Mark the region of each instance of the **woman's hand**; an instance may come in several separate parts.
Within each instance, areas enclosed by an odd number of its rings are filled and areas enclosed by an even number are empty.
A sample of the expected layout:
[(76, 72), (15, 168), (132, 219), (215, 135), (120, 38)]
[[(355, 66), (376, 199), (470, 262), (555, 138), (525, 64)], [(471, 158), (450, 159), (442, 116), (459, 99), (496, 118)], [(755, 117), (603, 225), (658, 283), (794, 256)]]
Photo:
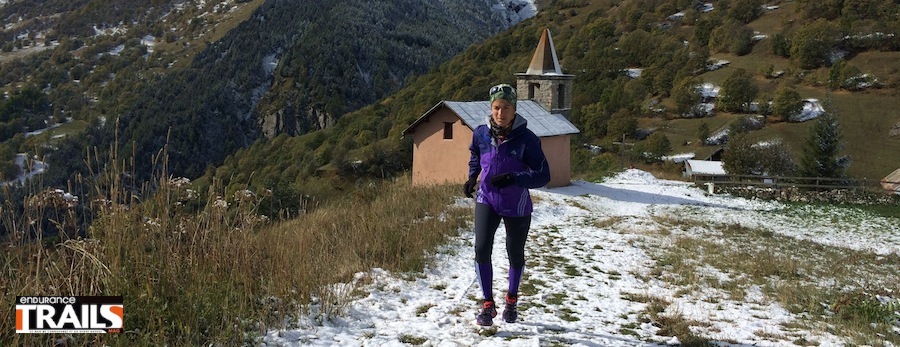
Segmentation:
[(494, 176), (490, 179), (491, 184), (495, 187), (502, 189), (511, 185), (515, 182), (514, 177), (511, 173), (505, 173), (507, 174), (502, 174)]
[(470, 179), (464, 184), (463, 191), (466, 197), (471, 198), (473, 198), (473, 193), (475, 192), (476, 188), (476, 179), (472, 178), (473, 179)]

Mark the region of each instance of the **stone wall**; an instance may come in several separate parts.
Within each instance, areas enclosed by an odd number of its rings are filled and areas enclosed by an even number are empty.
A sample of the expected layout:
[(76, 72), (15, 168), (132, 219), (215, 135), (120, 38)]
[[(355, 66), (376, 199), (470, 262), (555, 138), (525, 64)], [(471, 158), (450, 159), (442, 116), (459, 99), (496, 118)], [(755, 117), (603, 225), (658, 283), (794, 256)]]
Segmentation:
[[(557, 76), (550, 76), (542, 75), (538, 76), (524, 75), (519, 75), (518, 77), (516, 89), (519, 99), (529, 99), (530, 90), (534, 88), (534, 95), (530, 97), (553, 113), (570, 110), (571, 106), (573, 83), (573, 78), (569, 75)], [(562, 98), (559, 97), (560, 85), (564, 86)]]
[(896, 204), (900, 203), (900, 195), (894, 194), (888, 194), (882, 191), (875, 191), (863, 189), (843, 189), (821, 190), (802, 189), (795, 187), (774, 188), (770, 187), (736, 186), (717, 186), (714, 190), (718, 193), (727, 193), (745, 198), (771, 200), (786, 202), (813, 203), (849, 204), (866, 205), (873, 205)]

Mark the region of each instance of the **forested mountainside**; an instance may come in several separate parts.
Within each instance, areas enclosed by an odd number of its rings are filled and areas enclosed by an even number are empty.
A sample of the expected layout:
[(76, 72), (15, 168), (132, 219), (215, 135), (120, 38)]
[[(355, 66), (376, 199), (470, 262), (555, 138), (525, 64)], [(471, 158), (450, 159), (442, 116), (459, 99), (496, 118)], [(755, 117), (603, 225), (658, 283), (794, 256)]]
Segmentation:
[[(900, 140), (893, 130), (900, 121), (896, 95), (900, 86), (900, 36), (900, 6), (895, 2), (863, 1), (782, 1), (740, 0), (705, 3), (679, 0), (633, 0), (629, 1), (544, 1), (539, 15), (474, 46), (390, 96), (342, 118), (333, 128), (298, 137), (281, 136), (257, 143), (229, 158), (206, 177), (228, 181), (237, 186), (286, 186), (306, 193), (323, 191), (323, 183), (336, 184), (335, 176), (352, 179), (389, 177), (407, 170), (411, 161), (411, 143), (401, 138), (401, 131), (440, 100), (484, 100), (486, 88), (495, 83), (515, 81), (514, 74), (525, 71), (542, 28), (550, 28), (565, 72), (575, 74), (572, 121), (584, 131), (573, 143), (573, 159), (576, 169), (584, 172), (619, 164), (618, 150), (611, 142), (623, 139), (647, 150), (653, 139), (664, 138), (662, 154), (693, 152), (700, 158), (723, 146), (713, 142), (711, 134), (731, 130), (758, 144), (779, 143), (784, 146), (752, 145), (763, 159), (777, 157), (766, 151), (786, 149), (789, 162), (800, 163), (813, 121), (800, 122), (791, 112), (800, 112), (807, 99), (818, 99), (841, 122), (843, 155), (848, 155), (851, 164), (846, 173), (853, 177), (879, 178), (894, 170), (900, 159)], [(713, 111), (694, 115), (688, 111), (709, 97), (702, 95), (702, 83), (712, 83), (732, 99), (716, 100)], [(606, 154), (594, 155), (581, 145), (599, 145)], [(870, 84), (857, 83), (868, 78), (878, 80)]]
[[(151, 156), (166, 146), (171, 174), (222, 180), (235, 186), (279, 187), (295, 192), (328, 194), (326, 187), (360, 179), (391, 177), (409, 168), (411, 145), (400, 138), (402, 129), (440, 100), (482, 100), (486, 88), (499, 81), (513, 82), (514, 74), (525, 70), (542, 28), (550, 28), (565, 72), (576, 74), (571, 120), (584, 131), (574, 142), (576, 169), (589, 171), (618, 162), (608, 153), (597, 156), (581, 148), (582, 144), (599, 145), (601, 151), (618, 151), (611, 143), (622, 138), (653, 156), (690, 152), (701, 158), (724, 145), (716, 135), (733, 130), (756, 144), (782, 143), (773, 147), (800, 163), (811, 124), (791, 115), (815, 98), (842, 123), (844, 150), (851, 164), (846, 173), (853, 177), (883, 178), (900, 160), (900, 115), (896, 97), (900, 71), (898, 3), (852, 0), (826, 2), (739, 0), (700, 2), (681, 0), (547, 1), (537, 16), (452, 56), (438, 52), (450, 39), (430, 40), (434, 35), (465, 36), (475, 13), (484, 13), (489, 30), (498, 30), (508, 23), (487, 12), (464, 12), (465, 3), (429, 3), (416, 12), (409, 4), (326, 2), (313, 9), (280, 1), (235, 3), (206, 12), (172, 3), (171, 25), (150, 52), (144, 39), (149, 32), (131, 29), (121, 38), (60, 39), (58, 46), (1, 64), (8, 94), (4, 107), (27, 119), (75, 120), (60, 127), (82, 121), (83, 136), (14, 136), (4, 144), (7, 154), (35, 148), (47, 155), (52, 172), (41, 176), (48, 182), (64, 182), (72, 172), (88, 172), (82, 158), (87, 147), (109, 148), (118, 129), (118, 143), (128, 156), (136, 148), (136, 175), (150, 175)], [(382, 27), (388, 35), (379, 45), (358, 37)], [(426, 68), (416, 64), (452, 59), (426, 74), (410, 78)], [(704, 93), (704, 82), (720, 88), (721, 100)], [(411, 53), (402, 59), (375, 55), (398, 50)], [(414, 25), (390, 19), (401, 14), (421, 21)], [(33, 145), (41, 137), (57, 150)], [(121, 28), (97, 26), (98, 31), (113, 32)], [(285, 24), (297, 29), (293, 32), (275, 30)], [(459, 11), (459, 19), (447, 12), (451, 5)], [(407, 74), (391, 70), (406, 63)], [(340, 117), (369, 100), (379, 100)], [(260, 8), (241, 17), (241, 10)], [(37, 123), (16, 128), (38, 129)], [(403, 87), (384, 98), (392, 87)], [(337, 20), (318, 20), (336, 14)], [(359, 56), (372, 55), (368, 64)]]
[[(269, 13), (296, 11), (303, 14), (292, 20), (297, 22), (288, 28), (261, 26), (245, 32), (263, 36), (290, 33), (265, 60), (268, 64), (275, 59), (272, 89), (265, 96), (255, 114), (262, 124), (264, 133), (270, 137), (282, 132), (296, 135), (333, 125), (340, 115), (373, 102), (398, 89), (407, 77), (424, 73), (437, 63), (445, 61), (470, 44), (481, 40), (506, 27), (499, 13), (491, 12), (484, 2), (475, 0), (438, 2), (404, 0), (379, 2), (361, 1), (347, 1), (324, 5), (319, 3), (299, 6), (293, 2), (285, 2), (281, 10), (274, 4)], [(240, 62), (204, 62), (201, 57), (200, 65), (211, 66)], [(223, 40), (222, 45), (233, 45), (229, 40)]]
[[(286, 133), (294, 136), (333, 125), (342, 114), (378, 100), (403, 85), (408, 77), (423, 73), (473, 43), (483, 39), (510, 25), (520, 1), (495, 2), (479, 0), (451, 1), (294, 1), (274, 0), (205, 2), (145, 1), (22, 1), (2, 5), (0, 12), (10, 22), (3, 31), (2, 82), (8, 95), (1, 126), (5, 180), (15, 177), (16, 167), (11, 163), (16, 153), (29, 152), (49, 161), (49, 170), (41, 177), (46, 184), (61, 185), (77, 172), (86, 172), (84, 152), (90, 147), (107, 148), (115, 142), (131, 156), (133, 148), (138, 176), (149, 177), (154, 155), (167, 145), (170, 174), (197, 178), (208, 167), (264, 136)], [(59, 126), (70, 132), (45, 136), (40, 140), (31, 139), (37, 130)]]
[[(144, 23), (161, 37), (162, 26), (152, 26), (153, 21), (168, 16), (176, 6), (184, 8), (184, 1), (170, 0), (137, 1), (133, 0), (45, 0), (41, 1), (21, 0), (12, 0), (0, 8), (0, 16), (6, 25), (0, 37), (5, 44), (15, 43), (22, 33), (27, 33), (29, 39), (33, 40), (38, 33), (52, 33), (47, 39), (53, 40), (65, 37), (89, 37), (95, 35), (95, 30), (119, 26), (124, 23)], [(210, 3), (207, 9), (212, 9), (216, 4)], [(202, 12), (202, 8), (207, 6), (201, 5), (198, 14)]]

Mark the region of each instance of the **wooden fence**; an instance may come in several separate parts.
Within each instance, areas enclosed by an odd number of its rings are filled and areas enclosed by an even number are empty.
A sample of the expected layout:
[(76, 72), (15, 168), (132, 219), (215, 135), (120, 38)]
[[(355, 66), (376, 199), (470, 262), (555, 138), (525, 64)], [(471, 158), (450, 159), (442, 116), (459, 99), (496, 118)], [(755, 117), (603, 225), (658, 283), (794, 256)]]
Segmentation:
[(868, 179), (810, 177), (791, 177), (748, 175), (712, 175), (694, 174), (693, 179), (697, 185), (707, 185), (712, 190), (714, 186), (730, 187), (741, 186), (754, 186), (778, 189), (783, 188), (800, 188), (814, 190), (830, 190), (839, 189), (862, 190), (873, 192), (900, 193), (900, 182)]

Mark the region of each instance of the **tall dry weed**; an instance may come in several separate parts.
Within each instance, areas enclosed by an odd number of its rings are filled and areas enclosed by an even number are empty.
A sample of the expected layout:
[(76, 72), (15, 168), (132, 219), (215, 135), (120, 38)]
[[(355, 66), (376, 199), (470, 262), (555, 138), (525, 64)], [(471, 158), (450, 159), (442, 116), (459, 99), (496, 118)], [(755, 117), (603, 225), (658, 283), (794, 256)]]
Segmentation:
[[(66, 238), (47, 243), (16, 239), (3, 245), (0, 307), (6, 307), (0, 318), (0, 345), (47, 345), (62, 341), (68, 345), (169, 345), (250, 344), (269, 329), (285, 328), (303, 316), (324, 320), (340, 313), (353, 289), (335, 284), (351, 281), (356, 273), (377, 267), (395, 271), (414, 271), (422, 268), (430, 251), (466, 222), (468, 211), (448, 208), (456, 192), (448, 187), (419, 188), (411, 186), (409, 176), (392, 181), (360, 184), (343, 198), (305, 213), (298, 218), (275, 223), (259, 213), (259, 207), (268, 197), (267, 190), (229, 190), (213, 182), (203, 200), (187, 179), (168, 176), (164, 148), (154, 162), (154, 180), (139, 187), (130, 181), (130, 161), (120, 159), (113, 149), (105, 166), (91, 162), (92, 199), (88, 203), (96, 217), (87, 229), (81, 231), (87, 238)], [(11, 312), (17, 295), (123, 295), (125, 302), (125, 332), (109, 336), (93, 335), (14, 334)]]

